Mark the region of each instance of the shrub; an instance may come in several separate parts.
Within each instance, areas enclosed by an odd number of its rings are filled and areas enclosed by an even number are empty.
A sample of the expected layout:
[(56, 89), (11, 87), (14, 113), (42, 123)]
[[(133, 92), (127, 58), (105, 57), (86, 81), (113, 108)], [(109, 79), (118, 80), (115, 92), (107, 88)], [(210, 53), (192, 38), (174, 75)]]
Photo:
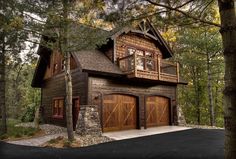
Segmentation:
[(18, 132), (14, 133), (13, 137), (15, 138), (19, 138), (23, 136), (23, 135)]
[(67, 148), (71, 147), (71, 142), (67, 140), (65, 140), (63, 146), (63, 147), (67, 147)]
[(21, 119), (22, 122), (33, 122), (35, 114), (35, 105), (30, 105), (32, 106), (28, 106), (26, 110)]
[(0, 136), (0, 140), (3, 140), (8, 138), (8, 135), (6, 134), (4, 134)]

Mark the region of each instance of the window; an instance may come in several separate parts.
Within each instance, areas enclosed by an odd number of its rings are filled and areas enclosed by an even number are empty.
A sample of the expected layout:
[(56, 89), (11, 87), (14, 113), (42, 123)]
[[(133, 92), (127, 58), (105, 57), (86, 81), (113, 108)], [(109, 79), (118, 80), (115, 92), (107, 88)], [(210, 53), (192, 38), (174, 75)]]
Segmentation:
[(56, 62), (53, 67), (53, 74), (56, 74), (57, 73), (58, 65)]
[(66, 62), (64, 58), (61, 62), (61, 71), (64, 71), (65, 69)]
[(140, 50), (136, 50), (137, 60), (137, 69), (142, 70), (144, 70), (145, 66), (144, 51)]
[(128, 55), (133, 55), (135, 51), (135, 49), (133, 48), (128, 48), (127, 51)]
[(145, 53), (146, 61), (146, 70), (151, 71), (155, 71), (155, 67), (154, 54), (150, 52), (146, 51)]
[(135, 53), (136, 49), (134, 48), (128, 48), (127, 50), (127, 54), (126, 52), (127, 56), (131, 56), (127, 59), (127, 61), (124, 65), (124, 67), (128, 67), (125, 69), (129, 70), (132, 70), (134, 67), (134, 60), (131, 55), (133, 55)]
[[(144, 50), (128, 47), (127, 50), (127, 55), (134, 55), (132, 54), (136, 53), (136, 66), (138, 70), (142, 70), (155, 71), (156, 63), (154, 58), (154, 54), (152, 52)], [(133, 63), (131, 63), (127, 66), (132, 65), (133, 65)]]
[(54, 118), (63, 118), (64, 103), (64, 98), (57, 98), (53, 99), (53, 105), (52, 114)]

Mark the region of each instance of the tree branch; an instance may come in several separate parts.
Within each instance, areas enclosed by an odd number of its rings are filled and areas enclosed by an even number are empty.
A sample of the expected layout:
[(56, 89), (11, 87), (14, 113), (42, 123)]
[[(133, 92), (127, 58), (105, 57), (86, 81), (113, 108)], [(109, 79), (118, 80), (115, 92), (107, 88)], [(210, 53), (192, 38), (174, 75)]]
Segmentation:
[(175, 7), (177, 9), (181, 8), (189, 3), (193, 2), (195, 0), (190, 0), (185, 3), (179, 6)]
[(34, 20), (43, 24), (46, 24), (46, 22), (42, 20), (36, 18), (30, 15), (25, 12), (23, 13), (25, 17), (26, 16)]
[(201, 19), (192, 15), (188, 14), (188, 13), (183, 11), (179, 9), (177, 8), (179, 7), (174, 8), (169, 6), (154, 2), (151, 0), (145, 0), (151, 4), (152, 4), (156, 6), (167, 8), (167, 9), (175, 11), (180, 13), (187, 17), (195, 20), (206, 24), (211, 25), (218, 27), (221, 27), (221, 25), (219, 24), (204, 20), (205, 19)]

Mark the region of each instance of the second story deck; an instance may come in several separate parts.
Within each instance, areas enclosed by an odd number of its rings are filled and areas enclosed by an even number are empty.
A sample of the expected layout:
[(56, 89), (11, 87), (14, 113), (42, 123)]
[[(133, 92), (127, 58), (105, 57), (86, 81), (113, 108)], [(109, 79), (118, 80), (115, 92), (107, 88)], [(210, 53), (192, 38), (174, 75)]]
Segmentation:
[(178, 83), (179, 81), (179, 64), (176, 62), (172, 62), (165, 60), (161, 59), (160, 57), (154, 58), (150, 56), (147, 53), (145, 56), (141, 55), (136, 52), (132, 53), (134, 54), (118, 59), (118, 64), (121, 70), (126, 74), (128, 78), (140, 78), (152, 80), (169, 82), (174, 83)]

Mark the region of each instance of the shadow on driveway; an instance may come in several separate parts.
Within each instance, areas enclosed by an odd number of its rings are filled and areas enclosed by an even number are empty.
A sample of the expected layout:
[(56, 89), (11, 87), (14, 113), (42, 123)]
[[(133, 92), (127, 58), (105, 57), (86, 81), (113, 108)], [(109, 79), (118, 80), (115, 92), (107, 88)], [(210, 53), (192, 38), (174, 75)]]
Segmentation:
[(27, 159), (82, 159), (86, 158), (91, 159), (107, 159), (105, 158), (113, 159), (123, 159), (127, 158), (142, 159), (167, 159), (196, 158), (212, 158), (216, 159), (219, 158), (223, 159), (224, 157), (223, 153), (224, 139), (224, 130), (219, 130), (193, 129), (181, 131), (136, 138), (118, 141), (111, 142), (82, 148), (72, 148), (64, 149), (50, 148), (46, 148), (23, 146), (16, 145), (10, 144), (4, 142), (0, 142), (0, 158), (3, 159), (20, 159), (18, 158)]

